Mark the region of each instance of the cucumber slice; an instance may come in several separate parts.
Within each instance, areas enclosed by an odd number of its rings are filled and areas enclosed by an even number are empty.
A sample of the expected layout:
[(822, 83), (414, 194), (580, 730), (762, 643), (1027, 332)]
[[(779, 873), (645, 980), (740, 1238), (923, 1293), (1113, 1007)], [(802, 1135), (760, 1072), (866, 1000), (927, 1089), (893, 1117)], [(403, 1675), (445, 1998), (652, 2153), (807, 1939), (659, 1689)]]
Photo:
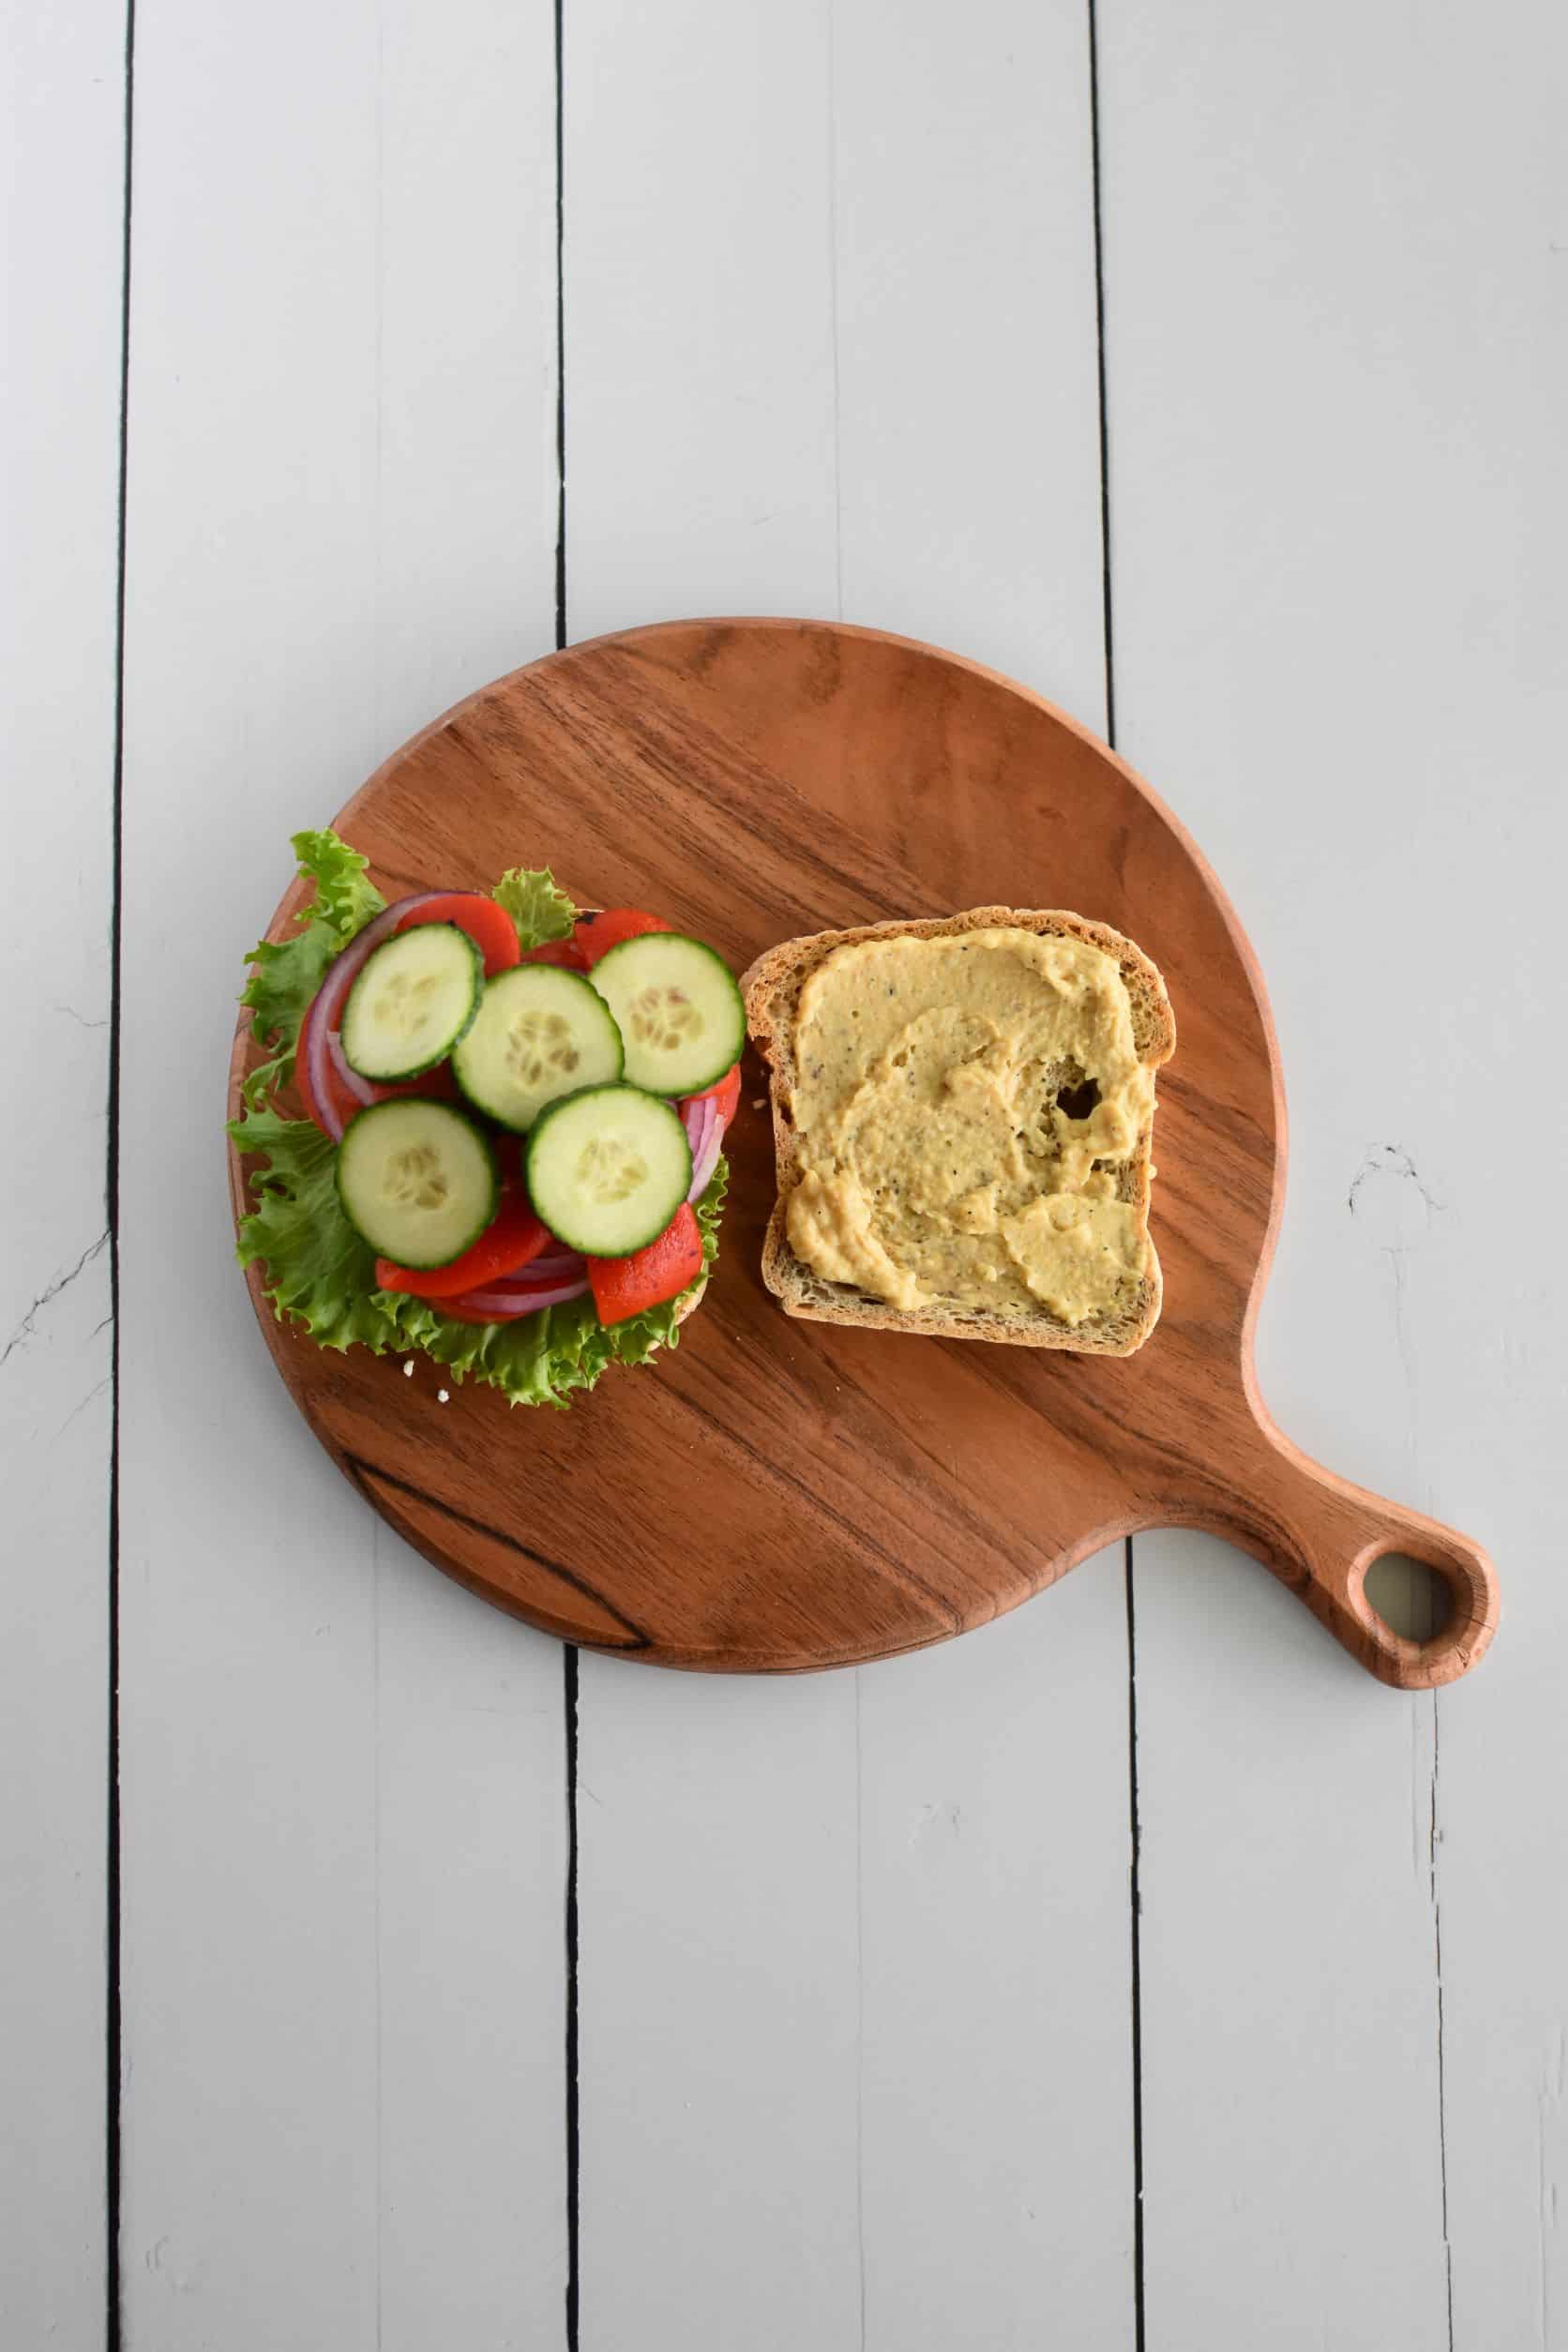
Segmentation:
[(351, 987), (341, 1020), (340, 1044), (348, 1065), (367, 1079), (392, 1083), (415, 1078), (443, 1060), (467, 1030), (478, 1010), (483, 985), (483, 958), (474, 940), (453, 924), (429, 924), (391, 936), (371, 953)]
[(593, 1257), (629, 1257), (662, 1233), (688, 1195), (692, 1171), (690, 1149), (680, 1117), (668, 1103), (628, 1084), (612, 1084), (586, 1090), (559, 1101), (541, 1116), (532, 1131), (527, 1151), (527, 1184), (534, 1212), (565, 1244)]
[(588, 1086), (615, 1081), (622, 1076), (623, 1053), (620, 1034), (601, 998), (581, 975), (559, 967), (520, 964), (498, 975), (487, 984), (476, 1018), (453, 1056), (453, 1072), (464, 1094), (480, 1110), (507, 1128), (525, 1131), (550, 1102)]
[(406, 1268), (428, 1269), (450, 1263), (473, 1244), (494, 1218), (499, 1201), (499, 1171), (489, 1141), (471, 1116), (448, 1105), (422, 1098), (405, 1098), (380, 1103), (358, 1113), (346, 1128), (337, 1159), (337, 1187), (346, 1217), (374, 1251)]
[(746, 1015), (740, 989), (728, 968), (711, 946), (675, 933), (647, 933), (627, 940), (611, 950), (594, 966), (590, 978), (610, 1007), (625, 1043), (626, 1081), (669, 1097), (701, 1092), (725, 1075), (739, 1058), (746, 1040)]

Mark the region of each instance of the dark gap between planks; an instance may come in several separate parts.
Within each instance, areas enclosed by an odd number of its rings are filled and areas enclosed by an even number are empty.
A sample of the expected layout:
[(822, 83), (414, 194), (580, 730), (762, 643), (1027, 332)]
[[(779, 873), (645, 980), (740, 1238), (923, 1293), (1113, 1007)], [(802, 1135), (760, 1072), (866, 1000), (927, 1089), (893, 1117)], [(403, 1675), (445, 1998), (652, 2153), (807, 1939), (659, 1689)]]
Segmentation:
[[(1140, 1843), (1137, 1713), (1136, 1600), (1133, 1538), (1124, 1544), (1124, 1586), (1126, 1617), (1130, 1869), (1129, 1873), (1135, 2346), (1143, 2352), (1146, 2341), (1142, 2066)], [(1087, 0), (1093, 229), (1095, 301), (1097, 394), (1102, 551), (1102, 599), (1106, 739), (1114, 750), (1117, 739), (1115, 694), (1103, 204), (1096, 0)]]
[(111, 1301), (111, 1427), (107, 1536), (107, 1741), (105, 1927), (105, 2342), (109, 2352), (120, 2352), (123, 2337), (121, 2263), (121, 2070), (122, 2060), (120, 1817), (119, 1787), (120, 1396), (119, 1133), (122, 1014), (123, 807), (133, 113), (134, 109), (135, 0), (128, 0), (125, 40), (113, 703), (111, 819), (110, 1018), (105, 1152), (105, 1202)]
[[(578, 1761), (579, 1653), (569, 1643), (564, 1649), (564, 1699), (567, 1847), (565, 1893), (565, 2119), (566, 2261), (565, 2324), (566, 2352), (579, 2352), (580, 2295), (580, 2122), (579, 2082), (580, 2024), (579, 1976), (580, 1939)], [(555, 219), (557, 400), (556, 405), (557, 530), (554, 565), (556, 650), (566, 644), (566, 457), (565, 282), (564, 38), (563, 0), (555, 0), (553, 18), (553, 57), (555, 80), (554, 143), (556, 184)]]

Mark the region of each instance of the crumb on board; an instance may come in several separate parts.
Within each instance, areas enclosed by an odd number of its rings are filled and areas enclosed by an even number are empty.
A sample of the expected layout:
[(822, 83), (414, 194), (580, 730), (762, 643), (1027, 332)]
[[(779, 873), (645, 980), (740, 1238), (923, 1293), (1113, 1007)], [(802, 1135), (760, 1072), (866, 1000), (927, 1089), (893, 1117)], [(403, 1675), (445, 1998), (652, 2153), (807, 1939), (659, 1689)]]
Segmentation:
[(761, 1110), (765, 1106), (767, 1097), (751, 1098), (751, 1108), (755, 1110)]
[(444, 1405), (449, 1401), (449, 1392), (445, 1388), (438, 1390), (438, 1402)]
[(405, 1361), (402, 1368), (404, 1377), (412, 1379), (414, 1376), (415, 1366), (412, 1359)]

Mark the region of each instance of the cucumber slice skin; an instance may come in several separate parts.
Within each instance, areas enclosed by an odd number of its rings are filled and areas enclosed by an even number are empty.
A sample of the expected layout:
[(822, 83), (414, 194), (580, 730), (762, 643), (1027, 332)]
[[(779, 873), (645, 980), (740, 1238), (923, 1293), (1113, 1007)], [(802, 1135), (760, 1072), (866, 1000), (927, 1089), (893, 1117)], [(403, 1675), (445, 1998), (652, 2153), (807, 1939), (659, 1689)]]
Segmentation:
[[(618, 1082), (626, 1059), (620, 1033), (609, 1007), (584, 975), (557, 967), (521, 964), (488, 981), (473, 1023), (452, 1056), (453, 1074), (463, 1095), (485, 1117), (515, 1133), (526, 1134), (551, 1103), (586, 1087)], [(562, 1066), (554, 1092), (510, 1083), (494, 1066), (501, 1049), (496, 1031), (503, 1029), (509, 1008), (527, 1009), (533, 1009), (545, 1018), (557, 1017), (578, 1025), (568, 1040), (578, 1058), (571, 1066)]]
[[(338, 1196), (345, 1218), (370, 1249), (400, 1265), (423, 1272), (450, 1263), (465, 1253), (494, 1220), (500, 1202), (500, 1174), (491, 1142), (480, 1124), (467, 1111), (449, 1104), (417, 1098), (401, 1098), (370, 1106), (350, 1121), (338, 1150), (335, 1174)], [(410, 1147), (437, 1147), (445, 1140), (449, 1153), (455, 1151), (475, 1181), (474, 1194), (462, 1218), (450, 1221), (433, 1253), (414, 1244), (407, 1229), (375, 1208), (361, 1189), (360, 1174), (380, 1149), (394, 1150), (400, 1128)]]
[[(360, 1075), (377, 1083), (397, 1084), (417, 1078), (445, 1061), (471, 1026), (480, 1008), (484, 986), (484, 957), (474, 940), (456, 924), (432, 924), (392, 934), (374, 950), (352, 984), (340, 1016), (339, 1039), (346, 1061)], [(385, 977), (388, 951), (397, 951), (400, 959), (409, 959), (434, 946), (444, 952), (454, 942), (460, 942), (473, 978), (465, 1013), (457, 1023), (445, 1025), (432, 1050), (399, 1063), (395, 1069), (382, 1057), (373, 1068), (362, 1066), (370, 1057), (359, 1050), (355, 1018), (356, 1005), (362, 1016), (369, 1000), (369, 983)]]
[[(626, 1258), (649, 1244), (666, 1229), (689, 1192), (692, 1162), (689, 1144), (680, 1116), (665, 1100), (626, 1083), (589, 1088), (559, 1099), (541, 1114), (528, 1137), (526, 1171), (529, 1195), (535, 1214), (564, 1244), (593, 1258)], [(593, 1142), (622, 1142), (651, 1160), (647, 1183), (628, 1200), (598, 1203), (590, 1199), (580, 1167), (584, 1152)]]
[[(667, 1097), (701, 1093), (721, 1078), (741, 1056), (746, 1038), (746, 1008), (737, 982), (721, 957), (708, 943), (676, 932), (636, 935), (608, 951), (587, 975), (608, 1003), (625, 1041), (626, 1081)], [(641, 991), (680, 986), (688, 1001), (698, 994), (699, 1029), (696, 1036), (659, 1047), (641, 1036), (637, 999)]]

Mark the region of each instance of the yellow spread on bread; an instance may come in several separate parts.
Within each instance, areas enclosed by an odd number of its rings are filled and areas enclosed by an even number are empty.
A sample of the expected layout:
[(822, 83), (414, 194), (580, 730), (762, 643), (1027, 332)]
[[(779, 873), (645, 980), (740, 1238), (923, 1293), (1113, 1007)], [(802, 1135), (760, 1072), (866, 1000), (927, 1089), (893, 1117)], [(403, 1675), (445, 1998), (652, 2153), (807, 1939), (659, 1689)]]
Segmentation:
[(786, 1209), (791, 1249), (821, 1276), (913, 1313), (946, 1305), (1004, 1317), (1047, 1312), (1072, 1326), (1132, 1304), (1148, 1260), (1143, 1210), (1118, 1198), (1118, 1175), (1153, 1115), (1153, 1076), (1137, 1058), (1127, 988), (1114, 958), (1073, 937), (996, 927), (931, 938), (897, 934), (836, 948), (804, 984), (796, 1017), (793, 1110), (802, 1172)]

